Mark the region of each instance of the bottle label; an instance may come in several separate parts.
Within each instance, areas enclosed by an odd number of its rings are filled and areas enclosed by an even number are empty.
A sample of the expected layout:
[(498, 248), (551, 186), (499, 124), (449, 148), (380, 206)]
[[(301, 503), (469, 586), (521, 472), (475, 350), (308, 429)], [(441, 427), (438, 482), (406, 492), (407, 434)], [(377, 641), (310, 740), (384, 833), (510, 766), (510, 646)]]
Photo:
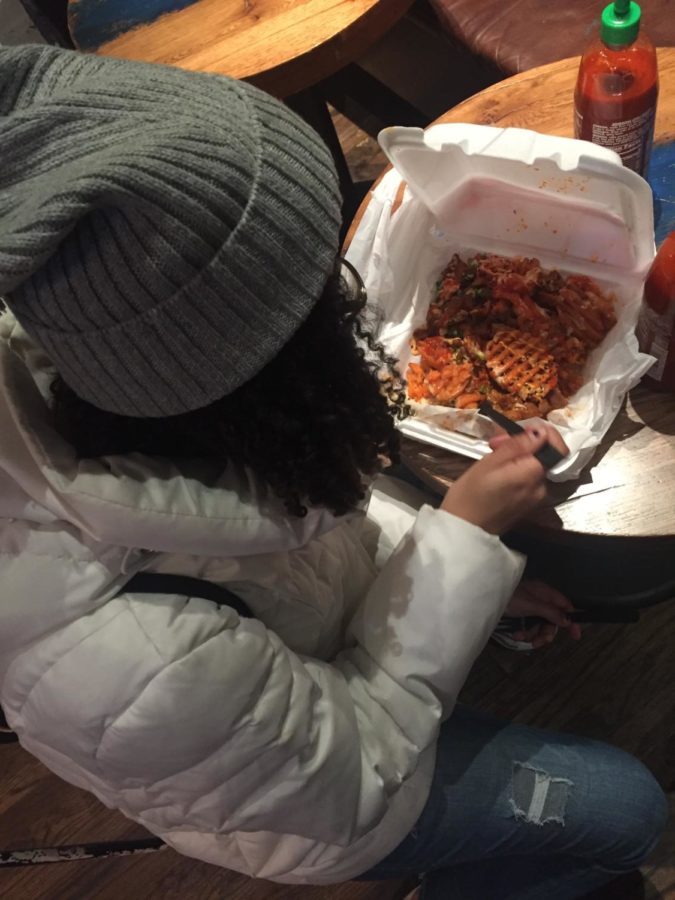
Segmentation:
[(657, 382), (661, 380), (669, 354), (673, 329), (672, 315), (663, 315), (657, 313), (647, 305), (643, 304), (637, 326), (636, 333), (641, 351), (656, 357), (656, 361), (646, 374)]
[(634, 118), (612, 122), (593, 122), (591, 130), (591, 141), (595, 143), (613, 150), (619, 154), (625, 166), (639, 173), (646, 171), (650, 156), (655, 116), (655, 109), (652, 107)]

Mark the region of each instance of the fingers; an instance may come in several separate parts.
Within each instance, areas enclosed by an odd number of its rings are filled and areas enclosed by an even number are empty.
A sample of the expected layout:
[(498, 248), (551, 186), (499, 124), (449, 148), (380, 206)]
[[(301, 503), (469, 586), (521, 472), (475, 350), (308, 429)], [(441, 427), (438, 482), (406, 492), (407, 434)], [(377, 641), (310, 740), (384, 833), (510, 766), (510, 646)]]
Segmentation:
[(558, 630), (556, 626), (549, 623), (535, 625), (530, 629), (518, 631), (513, 634), (513, 638), (517, 641), (531, 644), (534, 649), (538, 649), (549, 644), (554, 640)]
[(523, 593), (519, 601), (519, 611), (522, 616), (535, 616), (543, 619), (547, 622), (559, 627), (568, 628), (571, 623), (567, 615), (566, 611), (550, 604), (544, 600)]
[(538, 614), (559, 626), (566, 629), (573, 640), (580, 640), (582, 635), (580, 624), (571, 621), (567, 614), (574, 611), (574, 607), (571, 601), (561, 592), (544, 582), (535, 579), (522, 582), (520, 586), (524, 593), (525, 602), (531, 597), (538, 603), (549, 604), (549, 611), (555, 608), (556, 612), (546, 616), (542, 611)]
[(526, 579), (520, 583), (520, 587), (531, 597), (549, 604), (562, 610), (572, 611), (574, 607), (571, 601), (557, 589), (538, 579)]
[(441, 503), (441, 509), (476, 525), (493, 534), (504, 534), (546, 498), (546, 474), (542, 465), (533, 454), (544, 446), (549, 432), (542, 428), (528, 428), (521, 434), (492, 439), (492, 445), (495, 449), (470, 467), (455, 483)]
[(575, 640), (579, 640), (581, 636), (581, 630), (578, 624), (571, 621), (568, 615), (574, 610), (574, 606), (566, 596), (556, 589), (542, 581), (536, 580), (525, 580), (520, 584), (521, 598), (521, 604), (528, 608), (536, 611), (523, 613), (527, 615), (537, 615), (558, 626), (569, 630), (570, 636)]
[(568, 632), (571, 638), (576, 641), (580, 640), (582, 636), (581, 626), (577, 623), (572, 622), (570, 625)]
[(535, 626), (527, 630), (522, 630), (514, 633), (512, 637), (516, 640), (531, 643), (536, 647), (545, 645), (552, 642), (560, 629), (564, 629), (572, 640), (577, 641), (581, 639), (582, 635), (581, 626), (577, 623), (569, 623), (567, 626), (563, 625), (558, 625), (551, 622), (547, 622), (543, 624)]
[[(569, 449), (565, 443), (557, 429), (547, 423), (542, 422), (535, 425), (529, 425), (525, 426), (527, 431), (531, 433), (535, 432), (543, 434), (542, 446), (546, 441), (565, 456), (569, 455)], [(507, 441), (512, 440), (511, 436), (505, 433), (501, 433), (492, 437), (489, 441), (490, 448), (494, 451), (504, 444)]]
[(493, 451), (510, 439), (511, 436), (505, 433), (504, 433), (493, 436), (488, 442), (490, 447)]
[(582, 634), (580, 625), (571, 621), (569, 615), (574, 608), (570, 600), (558, 590), (542, 581), (534, 579), (521, 582), (512, 601), (516, 606), (511, 612), (521, 617), (535, 616), (545, 621), (529, 629), (520, 631), (513, 635), (515, 639), (531, 643), (536, 648), (551, 642), (560, 628), (565, 629), (573, 640), (578, 641)]
[(565, 456), (569, 454), (569, 448), (556, 428), (546, 423), (541, 423), (545, 433), (546, 439), (553, 447)]
[(499, 475), (514, 488), (518, 488), (526, 493), (531, 502), (532, 507), (537, 505), (547, 497), (547, 485), (544, 468), (534, 456), (519, 456), (504, 463), (499, 469)]
[(515, 436), (499, 435), (490, 440), (490, 445), (493, 450), (492, 462), (501, 464), (523, 456), (530, 456), (544, 445), (547, 439), (544, 430), (535, 432), (528, 427), (524, 433)]
[[(558, 633), (559, 628), (553, 624), (547, 623), (546, 625), (538, 626), (525, 632), (519, 632), (513, 635), (515, 639), (524, 642), (531, 643), (534, 649), (538, 649), (553, 642)], [(578, 623), (572, 623), (566, 631), (572, 639), (576, 641), (581, 640), (581, 631)]]
[(557, 633), (557, 627), (551, 624), (546, 624), (541, 627), (538, 635), (532, 640), (533, 648), (538, 649), (553, 642)]

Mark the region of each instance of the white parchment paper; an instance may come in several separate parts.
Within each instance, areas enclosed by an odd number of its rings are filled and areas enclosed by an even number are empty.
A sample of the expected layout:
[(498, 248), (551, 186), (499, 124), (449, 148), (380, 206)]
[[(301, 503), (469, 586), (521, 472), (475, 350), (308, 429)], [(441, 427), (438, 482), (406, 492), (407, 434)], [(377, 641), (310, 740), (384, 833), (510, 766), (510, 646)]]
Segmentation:
[[(463, 240), (455, 227), (451, 232), (440, 225), (430, 210), (405, 187), (397, 170), (390, 170), (374, 190), (366, 212), (348, 249), (347, 258), (355, 265), (365, 282), (370, 302), (377, 310), (382, 322), (380, 337), (389, 352), (398, 358), (403, 374), (410, 359), (409, 341), (413, 331), (424, 324), (437, 279), (455, 251), (464, 257), (479, 251), (500, 252), (475, 240)], [(642, 296), (641, 284), (633, 278), (603, 278), (593, 275), (602, 288), (616, 294), (617, 323), (599, 347), (594, 350), (587, 363), (585, 384), (565, 408), (551, 412), (547, 419), (559, 428), (570, 449), (570, 456), (549, 474), (555, 480), (567, 480), (578, 477), (617, 414), (626, 394), (652, 365), (653, 357), (640, 353), (634, 332)], [(401, 423), (401, 431), (415, 437), (477, 459), (488, 451), (487, 443), (479, 437), (469, 438), (453, 430), (461, 419), (461, 429), (466, 430), (467, 412), (433, 406), (419, 407), (414, 417)], [(565, 275), (576, 271), (553, 254), (537, 254), (544, 268), (556, 268)]]

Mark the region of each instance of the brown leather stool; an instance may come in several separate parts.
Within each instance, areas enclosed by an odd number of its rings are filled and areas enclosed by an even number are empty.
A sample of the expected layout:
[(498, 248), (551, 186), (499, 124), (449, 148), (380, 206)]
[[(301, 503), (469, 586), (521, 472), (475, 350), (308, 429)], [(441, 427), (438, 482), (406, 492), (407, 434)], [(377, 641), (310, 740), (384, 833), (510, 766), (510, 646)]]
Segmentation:
[[(555, 3), (549, 0), (460, 0), (429, 0), (444, 28), (470, 49), (476, 55), (494, 64), (508, 76), (558, 60), (579, 55), (599, 32), (600, 15), (603, 7), (610, 0), (569, 0), (565, 3)], [(675, 46), (675, 7), (672, 0), (639, 0), (642, 10), (643, 27), (656, 46)]]

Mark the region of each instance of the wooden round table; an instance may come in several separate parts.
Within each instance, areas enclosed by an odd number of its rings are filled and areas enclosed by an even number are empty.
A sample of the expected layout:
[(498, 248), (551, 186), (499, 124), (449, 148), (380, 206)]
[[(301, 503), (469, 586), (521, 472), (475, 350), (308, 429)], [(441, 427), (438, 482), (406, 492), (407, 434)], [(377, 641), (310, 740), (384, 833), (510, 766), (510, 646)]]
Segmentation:
[(195, 71), (219, 73), (246, 80), (279, 97), (286, 97), (311, 87), (358, 58), (406, 13), (414, 0), (68, 0), (68, 22), (71, 35), (76, 48), (116, 57), (168, 64)]
[[(591, 536), (608, 540), (649, 539), (641, 542), (642, 551), (668, 548), (671, 575), (675, 578), (675, 395), (659, 393), (640, 385), (633, 390), (580, 480), (550, 485), (549, 501), (527, 520), (531, 532), (555, 538), (557, 543), (578, 544), (574, 539)], [(436, 121), (452, 123), (462, 122), (527, 128), (554, 135), (573, 136), (572, 98), (579, 60), (574, 57), (503, 80), (455, 107)], [(657, 116), (657, 141), (650, 176), (656, 195), (657, 237), (675, 228), (675, 48), (659, 50), (661, 93)], [(425, 483), (437, 491), (443, 491), (473, 462), (443, 449), (405, 438), (402, 447), (406, 463)], [(366, 198), (349, 231), (352, 235), (368, 202)]]

